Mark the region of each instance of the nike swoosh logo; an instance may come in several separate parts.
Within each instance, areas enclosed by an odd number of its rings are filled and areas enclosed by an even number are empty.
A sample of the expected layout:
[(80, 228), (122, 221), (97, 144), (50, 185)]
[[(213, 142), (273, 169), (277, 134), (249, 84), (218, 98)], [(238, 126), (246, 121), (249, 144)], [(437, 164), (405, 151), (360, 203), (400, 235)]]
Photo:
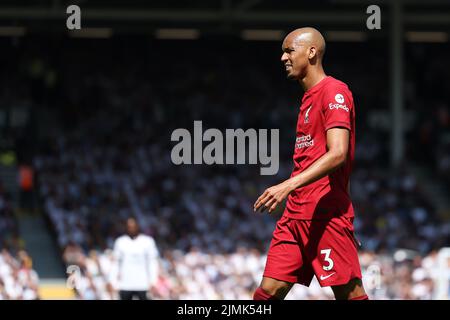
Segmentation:
[(322, 281), (327, 279), (334, 275), (336, 272), (333, 272), (333, 273), (326, 276), (321, 275), (320, 277), (320, 281), (321, 279)]

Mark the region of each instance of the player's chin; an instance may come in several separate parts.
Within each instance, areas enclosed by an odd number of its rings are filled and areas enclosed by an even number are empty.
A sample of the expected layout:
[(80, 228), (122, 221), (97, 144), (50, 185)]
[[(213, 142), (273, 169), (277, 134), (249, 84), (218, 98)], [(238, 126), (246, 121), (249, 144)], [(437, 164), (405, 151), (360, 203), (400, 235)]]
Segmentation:
[(286, 79), (292, 80), (296, 80), (297, 78), (295, 74), (291, 72), (288, 72), (286, 76), (288, 78)]

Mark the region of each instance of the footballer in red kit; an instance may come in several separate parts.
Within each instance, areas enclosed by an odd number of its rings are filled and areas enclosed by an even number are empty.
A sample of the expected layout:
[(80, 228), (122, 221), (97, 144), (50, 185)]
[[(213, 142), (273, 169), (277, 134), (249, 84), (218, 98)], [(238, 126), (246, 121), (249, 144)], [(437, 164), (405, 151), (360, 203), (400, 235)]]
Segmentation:
[(262, 211), (266, 209), (271, 212), (286, 199), (286, 206), (283, 214), (277, 223), (269, 249), (262, 282), (253, 295), (255, 300), (284, 299), (293, 285), (297, 283), (308, 286), (315, 275), (322, 287), (331, 286), (336, 299), (344, 300), (367, 300), (368, 298), (363, 287), (361, 270), (357, 252), (359, 244), (354, 235), (353, 223), (354, 212), (349, 192), (349, 182), (355, 150), (355, 108), (351, 91), (345, 83), (325, 74), (322, 65), (322, 61), (325, 50), (325, 40), (318, 30), (308, 27), (295, 30), (283, 40), (281, 60), (285, 66), (288, 78), (297, 81), (305, 91), (300, 108), (297, 123), (293, 158), (294, 168), (290, 178), (277, 185), (266, 189), (254, 204), (254, 211)]

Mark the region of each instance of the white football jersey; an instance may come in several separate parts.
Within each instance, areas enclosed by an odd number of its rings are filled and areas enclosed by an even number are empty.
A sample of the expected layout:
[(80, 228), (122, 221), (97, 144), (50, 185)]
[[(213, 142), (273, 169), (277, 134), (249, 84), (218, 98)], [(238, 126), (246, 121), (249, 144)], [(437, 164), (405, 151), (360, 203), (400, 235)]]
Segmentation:
[(117, 266), (117, 279), (112, 283), (117, 283), (117, 288), (120, 290), (133, 291), (145, 291), (149, 289), (151, 284), (154, 284), (158, 275), (158, 258), (159, 254), (154, 240), (152, 237), (141, 234), (133, 239), (127, 235), (123, 235), (116, 240), (114, 246), (114, 254), (116, 258)]

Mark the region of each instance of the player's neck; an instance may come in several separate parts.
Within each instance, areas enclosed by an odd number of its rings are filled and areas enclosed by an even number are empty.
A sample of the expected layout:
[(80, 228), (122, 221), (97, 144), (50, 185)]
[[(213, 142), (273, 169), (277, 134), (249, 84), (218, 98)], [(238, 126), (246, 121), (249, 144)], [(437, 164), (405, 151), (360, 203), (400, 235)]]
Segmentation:
[(321, 68), (314, 69), (310, 72), (302, 79), (299, 82), (305, 92), (317, 84), (327, 76), (322, 68), (320, 67)]
[(128, 234), (129, 237), (134, 240), (135, 239), (139, 236), (139, 233), (134, 233), (132, 234)]

